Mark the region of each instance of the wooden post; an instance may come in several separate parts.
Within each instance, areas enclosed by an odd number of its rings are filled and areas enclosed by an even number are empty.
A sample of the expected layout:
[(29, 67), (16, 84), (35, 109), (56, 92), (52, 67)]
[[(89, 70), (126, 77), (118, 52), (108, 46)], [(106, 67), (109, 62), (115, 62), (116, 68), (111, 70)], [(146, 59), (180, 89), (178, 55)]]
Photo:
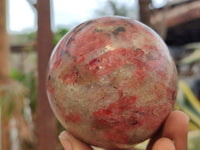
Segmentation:
[(39, 75), (38, 92), (38, 122), (37, 120), (38, 134), (39, 150), (56, 150), (57, 139), (57, 135), (56, 133), (57, 129), (56, 125), (56, 121), (49, 104), (46, 93), (45, 81), (46, 79), (46, 73), (48, 62), (51, 52), (53, 48), (53, 35), (51, 30), (50, 11), (50, 0), (38, 0), (37, 4), (38, 16), (38, 35), (37, 39), (38, 59), (38, 71)]
[[(5, 85), (6, 83), (7, 85), (7, 81), (9, 73), (9, 48), (8, 37), (6, 29), (6, 0), (0, 0), (0, 87)], [(0, 139), (1, 140), (0, 145), (0, 149), (3, 150), (8, 150), (9, 148), (9, 134), (8, 119), (4, 116), (6, 115), (1, 113), (1, 118), (0, 116), (1, 121), (0, 130), (1, 130)], [(2, 99), (2, 95), (0, 92), (0, 102), (1, 112), (3, 108), (1, 104)]]
[(8, 77), (9, 73), (9, 48), (8, 37), (6, 29), (6, 0), (0, 0), (0, 79), (3, 75), (3, 77)]

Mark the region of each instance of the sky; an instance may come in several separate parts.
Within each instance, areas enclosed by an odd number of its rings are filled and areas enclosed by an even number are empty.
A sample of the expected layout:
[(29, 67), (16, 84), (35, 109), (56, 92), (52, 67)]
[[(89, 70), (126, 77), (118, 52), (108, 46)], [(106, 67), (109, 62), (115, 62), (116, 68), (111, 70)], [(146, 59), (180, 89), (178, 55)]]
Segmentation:
[[(59, 26), (66, 27), (80, 24), (80, 23), (93, 18), (95, 17), (94, 12), (94, 11), (102, 5), (106, 0), (52, 0), (51, 3), (52, 9), (51, 7), (52, 19), (52, 28), (54, 29)], [(8, 0), (8, 20), (7, 18), (8, 30), (10, 32), (14, 32), (33, 31), (37, 29), (36, 24), (37, 19), (36, 18), (36, 14), (34, 10), (27, 1), (28, 0)], [(154, 0), (155, 5), (159, 7), (159, 6), (163, 4), (166, 0)], [(128, 3), (132, 0), (123, 0), (123, 2)]]
[[(57, 26), (61, 26), (78, 23), (86, 20), (92, 18), (93, 12), (92, 14), (92, 10), (96, 9), (97, 5), (97, 2), (93, 0), (52, 0), (51, 3), (52, 7), (51, 11), (52, 15), (52, 25), (54, 29)], [(36, 30), (36, 12), (27, 1), (28, 0), (9, 0), (8, 3), (8, 23), (7, 21), (8, 27), (8, 31), (13, 32), (19, 32), (24, 30), (28, 31), (29, 30)]]

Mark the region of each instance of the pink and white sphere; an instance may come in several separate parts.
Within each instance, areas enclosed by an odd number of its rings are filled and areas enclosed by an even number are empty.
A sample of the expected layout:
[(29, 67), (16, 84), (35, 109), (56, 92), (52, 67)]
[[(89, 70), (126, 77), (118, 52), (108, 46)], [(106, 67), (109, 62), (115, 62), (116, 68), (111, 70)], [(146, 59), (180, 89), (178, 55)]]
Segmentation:
[(128, 18), (120, 17), (104, 17), (84, 22), (69, 32), (62, 38), (53, 51), (49, 61), (49, 65), (47, 75), (47, 91), (50, 103), (55, 114), (58, 119), (66, 129), (76, 137), (85, 142), (92, 145), (108, 149), (124, 149), (132, 147), (137, 143), (141, 142), (151, 137), (160, 127), (172, 109), (174, 105), (177, 93), (177, 73), (175, 65), (166, 45), (160, 37), (151, 29), (145, 25), (137, 21)]

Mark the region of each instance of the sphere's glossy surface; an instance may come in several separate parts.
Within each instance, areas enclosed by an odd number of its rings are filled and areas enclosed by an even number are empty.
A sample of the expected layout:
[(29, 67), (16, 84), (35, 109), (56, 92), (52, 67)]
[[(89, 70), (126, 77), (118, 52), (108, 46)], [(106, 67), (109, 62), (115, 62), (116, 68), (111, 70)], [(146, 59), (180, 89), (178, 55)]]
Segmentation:
[(175, 102), (177, 90), (177, 72), (173, 61), (165, 44), (162, 40), (153, 30), (141, 23), (127, 18), (117, 17), (103, 17), (82, 23), (64, 36), (55, 48), (50, 59), (47, 78), (47, 91), (50, 102), (55, 114), (64, 127), (77, 137), (90, 144), (109, 149), (130, 147), (134, 144), (143, 141), (151, 136), (156, 132), (172, 109)]

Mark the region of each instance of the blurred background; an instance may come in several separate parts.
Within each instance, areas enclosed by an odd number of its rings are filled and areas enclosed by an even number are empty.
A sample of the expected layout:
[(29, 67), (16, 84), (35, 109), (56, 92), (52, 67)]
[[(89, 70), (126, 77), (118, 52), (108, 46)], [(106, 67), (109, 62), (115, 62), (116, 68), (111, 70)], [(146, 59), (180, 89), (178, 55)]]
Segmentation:
[[(139, 20), (151, 27), (161, 36), (168, 46), (176, 64), (179, 76), (177, 100), (174, 109), (184, 111), (190, 118), (188, 145), (188, 150), (200, 150), (200, 0), (99, 0), (37, 0), (0, 0), (0, 150), (63, 150), (57, 138), (58, 134), (63, 130), (62, 126), (57, 122), (49, 106), (46, 94), (45, 85), (45, 75), (49, 57), (53, 48), (64, 34), (77, 25), (87, 20), (107, 15), (116, 15), (125, 16)], [(145, 149), (147, 141), (136, 146), (136, 149)]]

